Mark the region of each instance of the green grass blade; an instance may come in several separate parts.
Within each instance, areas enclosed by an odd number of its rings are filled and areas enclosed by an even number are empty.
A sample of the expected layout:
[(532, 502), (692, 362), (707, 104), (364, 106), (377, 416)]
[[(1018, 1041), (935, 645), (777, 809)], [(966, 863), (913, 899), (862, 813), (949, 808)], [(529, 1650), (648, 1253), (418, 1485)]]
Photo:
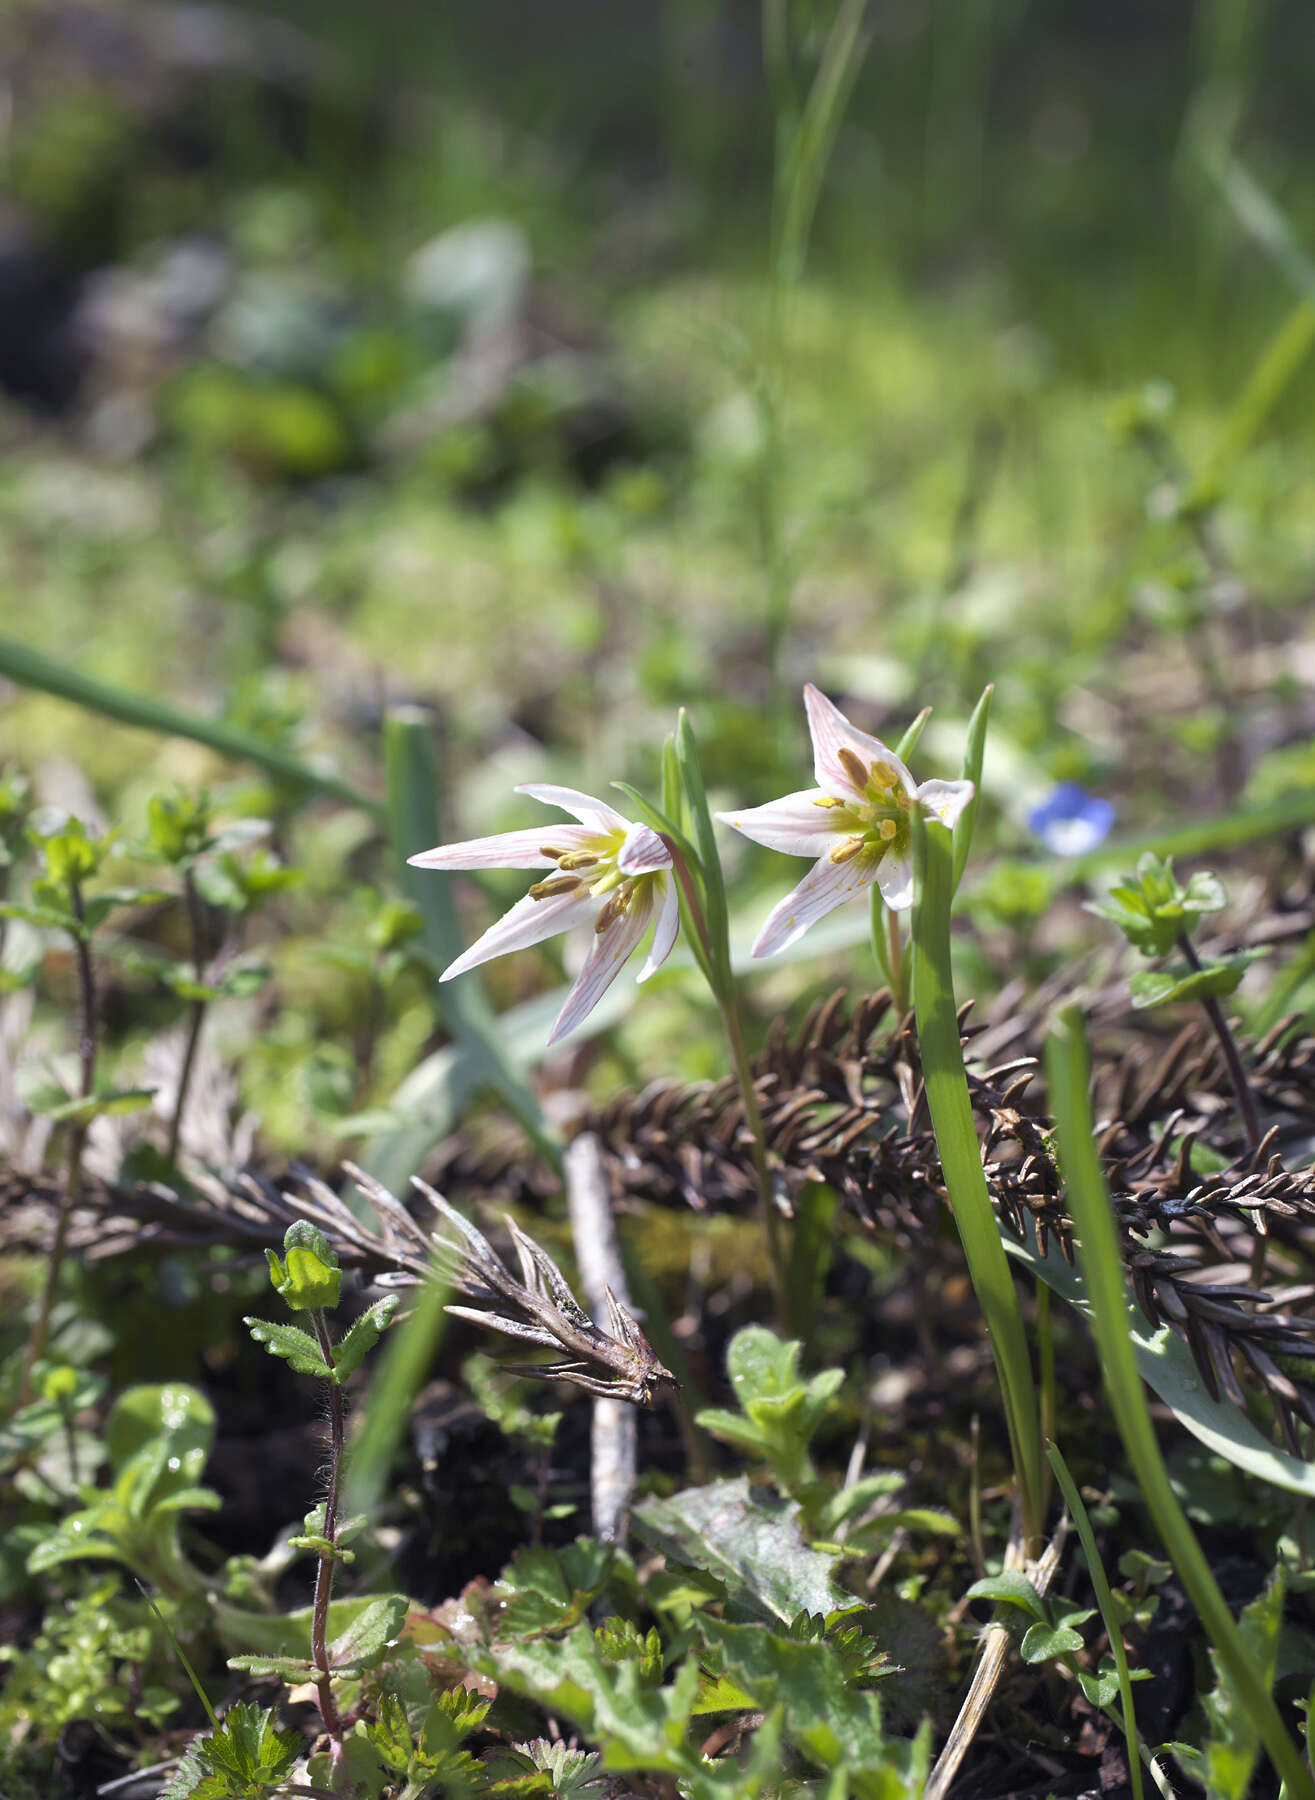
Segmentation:
[(320, 793), (378, 816), (380, 805), (341, 780), (303, 762), (250, 733), (93, 678), (4, 636), (0, 636), (0, 674), (22, 686), (41, 691), (132, 727), (203, 744), (234, 761), (251, 763), (293, 786)]
[(797, 282), (802, 274), (817, 201), (852, 88), (865, 57), (867, 44), (861, 30), (868, 0), (841, 0), (807, 99), (791, 141), (783, 175), (784, 205), (776, 248), (780, 278), (789, 283)]
[(1139, 1738), (1136, 1726), (1133, 1690), (1121, 1626), (1115, 1610), (1112, 1594), (1099, 1555), (1091, 1523), (1077, 1486), (1057, 1445), (1052, 1442), (1047, 1448), (1048, 1460), (1078, 1533), (1102, 1619), (1105, 1626), (1118, 1676), (1124, 1734), (1128, 1749), (1129, 1776), (1135, 1800), (1144, 1800)]
[(932, 712), (932, 707), (925, 707), (914, 719), (904, 733), (895, 747), (896, 755), (906, 763), (915, 750)]
[(950, 910), (953, 893), (953, 847), (949, 831), (938, 823), (926, 823), (915, 808), (911, 816), (915, 863), (915, 897), (913, 923), (914, 989), (919, 1044), (929, 1107), (946, 1184), (973, 1285), (986, 1322), (1000, 1379), (1026, 1537), (1033, 1540), (1040, 1531), (1041, 1460), (1037, 1400), (1021, 1313), (986, 1182), (965, 1073), (950, 962)]
[[(414, 868), (406, 863), (407, 856), (433, 846), (438, 837), (438, 782), (430, 721), (418, 708), (398, 708), (385, 720), (384, 737), (388, 828), (402, 891), (424, 919), (419, 942), (436, 977), (464, 948), (448, 872)], [(560, 1164), (561, 1144), (548, 1126), (535, 1095), (513, 1067), (502, 1042), (498, 1024), (473, 971), (441, 985), (437, 992), (442, 1018), (452, 1036), (474, 1060), (484, 1079), (497, 1090), (539, 1150), (556, 1166)], [(372, 1173), (387, 1160), (387, 1146), (372, 1146), (366, 1165)]]
[(974, 795), (955, 822), (953, 829), (953, 885), (957, 893), (970, 852), (980, 803), (982, 771), (991, 700), (994, 692), (994, 684), (987, 684), (971, 716), (967, 732), (962, 770), (963, 778), (974, 783)]
[(375, 1517), (415, 1397), (429, 1375), (445, 1324), (444, 1306), (449, 1296), (448, 1284), (435, 1272), (414, 1291), (415, 1299), (410, 1311), (400, 1324), (388, 1334), (359, 1430), (349, 1446), (343, 1477), (344, 1515), (363, 1513)]
[(1284, 1727), (1269, 1689), (1255, 1674), (1234, 1621), (1190, 1525), (1171, 1488), (1147, 1406), (1130, 1337), (1131, 1311), (1111, 1208), (1095, 1146), (1088, 1093), (1090, 1072), (1083, 1022), (1077, 1008), (1069, 1008), (1053, 1030), (1047, 1046), (1046, 1069), (1056, 1119), (1068, 1204), (1078, 1232), (1081, 1262), (1092, 1307), (1092, 1324), (1108, 1398), (1136, 1480), (1177, 1572), (1195, 1606), (1201, 1622), (1293, 1800), (1315, 1800), (1315, 1783), (1302, 1755)]

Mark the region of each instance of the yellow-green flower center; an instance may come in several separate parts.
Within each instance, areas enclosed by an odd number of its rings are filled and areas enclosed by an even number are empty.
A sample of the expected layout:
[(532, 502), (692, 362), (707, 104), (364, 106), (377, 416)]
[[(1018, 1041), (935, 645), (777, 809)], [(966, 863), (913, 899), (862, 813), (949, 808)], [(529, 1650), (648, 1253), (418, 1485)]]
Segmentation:
[(824, 796), (814, 801), (818, 806), (837, 811), (836, 828), (849, 834), (829, 853), (832, 863), (843, 864), (857, 859), (874, 866), (890, 848), (905, 854), (909, 839), (908, 816), (913, 803), (893, 765), (879, 760), (866, 765), (854, 750), (845, 745), (836, 754), (853, 783), (856, 794), (842, 797)]
[(625, 839), (624, 831), (600, 833), (586, 846), (565, 850), (548, 843), (540, 845), (540, 854), (556, 863), (559, 872), (533, 884), (528, 891), (531, 898), (540, 900), (576, 892), (587, 892), (596, 898), (610, 896), (600, 913), (596, 928), (601, 931), (628, 907), (637, 881), (645, 877), (626, 876), (615, 861)]

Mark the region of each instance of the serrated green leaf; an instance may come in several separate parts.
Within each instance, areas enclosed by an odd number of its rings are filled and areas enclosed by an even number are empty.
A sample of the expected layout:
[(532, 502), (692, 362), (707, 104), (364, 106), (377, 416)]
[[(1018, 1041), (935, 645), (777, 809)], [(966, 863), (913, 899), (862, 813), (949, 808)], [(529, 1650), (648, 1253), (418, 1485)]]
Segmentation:
[(887, 1767), (888, 1749), (882, 1727), (880, 1701), (873, 1691), (848, 1687), (840, 1661), (824, 1639), (805, 1641), (781, 1637), (756, 1625), (738, 1625), (701, 1615), (694, 1625), (706, 1670), (746, 1696), (757, 1710), (781, 1709), (783, 1735), (817, 1767), (826, 1770), (844, 1767), (863, 1793), (862, 1775)]
[(316, 1670), (314, 1663), (307, 1659), (301, 1659), (250, 1654), (234, 1656), (228, 1659), (228, 1667), (257, 1676), (273, 1676), (292, 1684), (301, 1684), (315, 1676)]
[(1236, 990), (1246, 970), (1260, 953), (1248, 951), (1209, 961), (1201, 970), (1194, 970), (1184, 963), (1175, 963), (1164, 969), (1138, 972), (1129, 982), (1133, 1008), (1145, 1009), (1168, 1003), (1177, 1003), (1224, 997)]
[(798, 1504), (769, 1493), (751, 1490), (746, 1476), (685, 1490), (666, 1500), (648, 1500), (634, 1510), (634, 1528), (640, 1537), (675, 1560), (709, 1572), (725, 1585), (729, 1601), (737, 1608), (768, 1621), (787, 1625), (802, 1612), (826, 1614), (857, 1606), (860, 1602), (837, 1587), (832, 1578), (836, 1559), (808, 1548), (801, 1537)]
[(594, 1539), (582, 1537), (559, 1549), (533, 1547), (520, 1550), (498, 1581), (495, 1591), (506, 1600), (501, 1633), (526, 1638), (564, 1631), (580, 1621), (603, 1590), (617, 1562), (617, 1552)]
[(243, 1318), (253, 1339), (258, 1343), (264, 1344), (270, 1353), (286, 1360), (295, 1372), (327, 1379), (331, 1378), (331, 1371), (324, 1359), (317, 1342), (311, 1335), (297, 1327), (248, 1316)]
[(337, 1672), (359, 1673), (378, 1662), (389, 1644), (398, 1637), (406, 1621), (409, 1603), (404, 1595), (390, 1595), (375, 1598), (329, 1647), (330, 1662)]
[(401, 1302), (398, 1294), (387, 1296), (372, 1304), (354, 1323), (342, 1340), (333, 1348), (333, 1379), (340, 1384), (346, 1381), (376, 1344), (390, 1323)]
[(284, 1257), (280, 1258), (273, 1250), (267, 1250), (266, 1255), (272, 1285), (292, 1310), (317, 1311), (338, 1305), (342, 1277), (337, 1253), (323, 1233), (306, 1222), (298, 1221), (285, 1234)]

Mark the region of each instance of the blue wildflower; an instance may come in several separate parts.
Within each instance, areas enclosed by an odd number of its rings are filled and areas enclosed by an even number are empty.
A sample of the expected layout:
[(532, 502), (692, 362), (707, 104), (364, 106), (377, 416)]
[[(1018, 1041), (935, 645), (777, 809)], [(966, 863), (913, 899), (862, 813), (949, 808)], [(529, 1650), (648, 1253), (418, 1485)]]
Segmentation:
[(1053, 854), (1068, 857), (1080, 856), (1092, 850), (1107, 837), (1115, 820), (1116, 810), (1112, 802), (1088, 792), (1077, 783), (1065, 782), (1057, 785), (1045, 799), (1028, 812), (1027, 821), (1029, 828)]

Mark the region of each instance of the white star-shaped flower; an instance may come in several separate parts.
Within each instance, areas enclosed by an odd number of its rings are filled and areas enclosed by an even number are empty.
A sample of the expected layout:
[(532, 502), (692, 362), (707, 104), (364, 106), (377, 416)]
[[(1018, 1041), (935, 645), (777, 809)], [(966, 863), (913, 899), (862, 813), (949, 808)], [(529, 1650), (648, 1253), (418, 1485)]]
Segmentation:
[(627, 820), (606, 803), (567, 787), (526, 783), (515, 790), (574, 815), (577, 824), (551, 824), (438, 847), (407, 859), (420, 868), (461, 869), (496, 868), (555, 869), (445, 970), (439, 979), (448, 980), (503, 954), (525, 948), (578, 925), (589, 925), (594, 941), (549, 1036), (550, 1045), (562, 1039), (588, 1015), (654, 922), (652, 947), (638, 980), (646, 980), (667, 958), (679, 929), (679, 910), (671, 852), (656, 830)]
[(918, 785), (900, 758), (879, 740), (859, 730), (811, 683), (803, 689), (813, 747), (815, 786), (752, 809), (715, 815), (757, 843), (792, 855), (816, 857), (814, 867), (769, 916), (751, 951), (755, 957), (767, 956), (792, 944), (815, 922), (875, 882), (890, 909), (905, 910), (913, 901), (913, 867), (909, 816), (915, 804), (928, 817), (952, 826), (975, 791), (972, 782), (931, 780)]

